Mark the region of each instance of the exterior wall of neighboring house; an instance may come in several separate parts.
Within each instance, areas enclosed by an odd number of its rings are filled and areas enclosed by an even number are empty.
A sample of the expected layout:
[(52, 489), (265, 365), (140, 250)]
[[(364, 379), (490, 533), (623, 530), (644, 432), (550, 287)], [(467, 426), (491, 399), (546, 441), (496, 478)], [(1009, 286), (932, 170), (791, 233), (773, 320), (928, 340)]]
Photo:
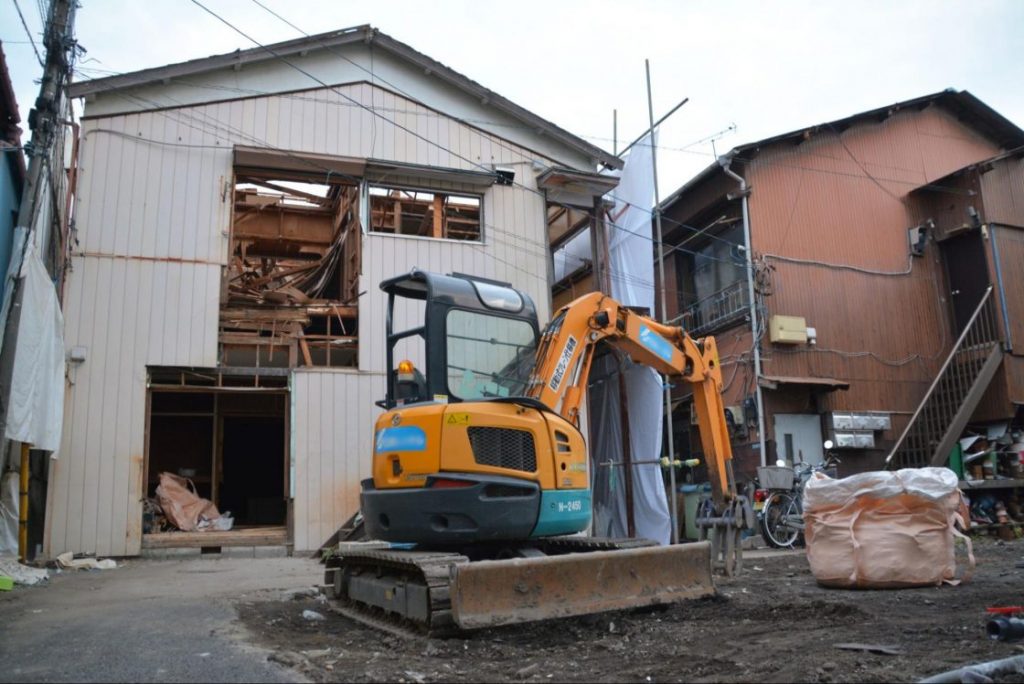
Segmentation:
[[(534, 192), (533, 162), (589, 165), (583, 154), (501, 123), (505, 117), (394, 60), (377, 58), (374, 69), (431, 107), (383, 87), (359, 82), (331, 89), (297, 90), (295, 72), (278, 63), (188, 78), (189, 83), (103, 93), (87, 104), (82, 132), (77, 219), (78, 241), (66, 290), (67, 346), (86, 346), (89, 358), (72, 370), (63, 447), (53, 466), (46, 552), (51, 555), (67, 550), (115, 555), (140, 553), (146, 440), (147, 366), (217, 367), (218, 361), (218, 313), (231, 224), (232, 149), (240, 145), (469, 170), (496, 164), (516, 169), (516, 185), (492, 185), (482, 192), (483, 240), (471, 242), (363, 233), (359, 282), (359, 369), (301, 369), (290, 377), (290, 443), (295, 549), (314, 549), (358, 508), (358, 479), (369, 475), (375, 400), (383, 397), (385, 364), (383, 279), (412, 269), (459, 271), (510, 282), (533, 297), (542, 321), (549, 316), (544, 199)], [(330, 84), (353, 80), (352, 66), (330, 56), (311, 54), (304, 64)], [(450, 108), (461, 118), (497, 120), (497, 134), (442, 113)], [(456, 185), (430, 181), (430, 186), (443, 191)], [(224, 101), (199, 103), (220, 96)]]
[[(758, 290), (764, 294), (760, 316), (766, 329), (772, 315), (800, 316), (817, 332), (815, 344), (772, 344), (767, 329), (761, 343), (763, 376), (788, 379), (765, 389), (766, 462), (773, 463), (781, 448), (772, 426), (775, 414), (821, 414), (832, 411), (884, 411), (891, 415), (892, 429), (876, 435), (876, 449), (852, 452), (844, 466), (849, 472), (876, 467), (908, 421), (954, 343), (942, 258), (937, 245), (930, 240), (921, 256), (911, 256), (907, 230), (922, 220), (909, 193), (954, 171), (1002, 152), (1000, 146), (946, 108), (934, 104), (895, 110), (884, 116), (852, 117), (839, 128), (817, 127), (799, 136), (739, 148), (731, 165), (750, 185), (749, 207), (752, 250), (758, 262)], [(666, 203), (666, 216), (690, 224), (686, 230), (675, 228), (674, 243), (689, 241), (690, 250), (710, 243), (690, 235), (715, 220), (738, 221), (740, 211), (737, 182), (712, 168)], [(718, 340), (726, 386), (725, 404), (753, 406), (752, 339), (744, 292), (731, 322), (710, 331)], [(755, 417), (735, 441), (739, 472), (749, 476), (760, 462)], [(850, 384), (847, 390), (828, 391), (827, 387), (791, 382), (803, 378), (828, 379)], [(742, 250), (733, 255), (739, 267), (736, 277), (746, 283)], [(667, 273), (670, 290), (678, 281)], [(670, 315), (684, 312), (678, 303)], [(721, 227), (709, 231), (722, 236)]]
[(929, 193), (936, 212), (946, 211), (945, 217), (940, 214), (939, 229), (950, 231), (958, 228), (968, 204), (978, 211), (977, 226), (970, 229), (979, 232), (987, 263), (987, 282), (991, 283), (999, 319), (999, 332), (1007, 352), (1003, 359), (1001, 372), (997, 373), (973, 417), (977, 420), (1005, 420), (1012, 417), (1015, 407), (1024, 405), (1024, 270), (1020, 269), (1024, 261), (1024, 153), (1017, 151), (969, 167), (941, 180), (940, 185), (964, 189), (953, 203), (945, 198), (936, 198), (934, 192)]
[[(10, 261), (13, 234), (17, 220), (18, 211), (20, 206), (23, 177), (15, 159), (20, 152), (0, 152), (0, 198), (0, 262), (5, 268)], [(3, 295), (4, 282), (0, 280), (0, 296)]]
[[(849, 390), (826, 395), (827, 410), (867, 410), (912, 411), (952, 345), (952, 335), (944, 303), (942, 262), (933, 244), (922, 257), (910, 257), (907, 230), (918, 222), (905, 198), (914, 189), (963, 166), (995, 154), (1000, 149), (941, 108), (932, 107), (921, 111), (902, 111), (880, 123), (863, 121), (839, 135), (823, 133), (796, 147), (789, 145), (761, 153), (748, 165), (744, 175), (754, 189), (750, 198), (752, 249), (774, 267), (767, 314), (802, 316), (818, 332), (815, 348), (766, 344), (765, 375), (833, 377), (851, 381)], [(854, 267), (887, 275), (789, 261), (779, 257)]]
[[(20, 117), (2, 46), (0, 46), (0, 264), (5, 271), (10, 261), (13, 235), (17, 220), (26, 170), (24, 155), (16, 149), (22, 147), (20, 123)], [(6, 281), (6, 277), (0, 283), (0, 297), (2, 297)]]

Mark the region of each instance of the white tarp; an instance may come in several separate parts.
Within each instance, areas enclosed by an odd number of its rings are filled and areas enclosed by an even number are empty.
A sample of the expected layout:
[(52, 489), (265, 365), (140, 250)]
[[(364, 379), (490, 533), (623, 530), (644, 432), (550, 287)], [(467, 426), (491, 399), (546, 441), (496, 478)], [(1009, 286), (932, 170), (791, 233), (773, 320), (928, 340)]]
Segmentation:
[(18, 555), (18, 533), (19, 527), (18, 512), (19, 490), (19, 474), (14, 471), (5, 471), (0, 478), (0, 555)]
[(64, 402), (65, 365), (63, 331), (63, 318), (54, 285), (50, 278), (35, 246), (31, 242), (21, 268), (23, 294), (5, 434), (6, 439), (32, 444), (33, 448), (53, 452), (58, 450), (61, 438)]
[[(653, 204), (654, 186), (651, 152), (652, 138), (648, 136), (633, 147), (623, 169), (619, 185), (613, 194), (615, 204), (609, 234), (611, 295), (626, 306), (643, 306), (654, 312), (654, 266), (650, 208)], [(631, 461), (644, 463), (633, 465), (633, 510), (636, 535), (667, 545), (671, 539), (671, 522), (660, 466), (656, 461), (661, 457), (662, 427), (662, 386), (660, 376), (649, 368), (628, 363), (624, 369), (629, 421)], [(596, 408), (595, 453), (600, 472), (595, 471), (595, 515), (597, 534), (619, 536), (626, 533), (624, 493), (621, 481), (622, 466), (600, 466), (601, 462), (619, 462), (623, 460), (618, 404), (618, 380), (614, 378), (593, 387), (591, 405)]]

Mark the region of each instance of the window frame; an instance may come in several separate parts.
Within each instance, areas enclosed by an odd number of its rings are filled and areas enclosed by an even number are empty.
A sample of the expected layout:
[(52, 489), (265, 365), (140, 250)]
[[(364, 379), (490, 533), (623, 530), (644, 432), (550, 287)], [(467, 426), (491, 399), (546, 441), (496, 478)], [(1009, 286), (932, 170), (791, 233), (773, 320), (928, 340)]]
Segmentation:
[[(521, 323), (531, 330), (532, 336), (532, 342), (535, 356), (540, 340), (538, 330), (527, 320), (519, 316), (504, 314), (497, 311), (493, 312), (459, 306), (447, 308), (444, 318), (444, 336), (445, 340), (444, 351), (444, 368), (445, 388), (449, 396), (459, 402), (472, 401), (485, 401), (492, 398), (488, 397), (479, 397), (465, 398), (453, 391), (450, 382), (451, 377), (448, 372), (451, 367), (449, 360), (450, 347), (448, 325), (449, 316), (456, 311), (504, 319)], [(523, 395), (510, 395), (510, 397), (517, 397)], [(524, 381), (524, 389), (527, 382)]]
[[(431, 187), (426, 185), (422, 186), (402, 183), (385, 185), (377, 181), (365, 179), (363, 183), (365, 202), (365, 234), (369, 235), (460, 244), (487, 245), (485, 227), (485, 193), (479, 193), (463, 190), (448, 190)], [(428, 193), (434, 196), (441, 195), (448, 197), (452, 196), (478, 200), (478, 239), (463, 239), (448, 237), (434, 237), (427, 235), (412, 235), (395, 232), (385, 232), (374, 229), (372, 222), (374, 197), (380, 197), (372, 194), (372, 189), (379, 189), (389, 191), (393, 190), (416, 193)]]

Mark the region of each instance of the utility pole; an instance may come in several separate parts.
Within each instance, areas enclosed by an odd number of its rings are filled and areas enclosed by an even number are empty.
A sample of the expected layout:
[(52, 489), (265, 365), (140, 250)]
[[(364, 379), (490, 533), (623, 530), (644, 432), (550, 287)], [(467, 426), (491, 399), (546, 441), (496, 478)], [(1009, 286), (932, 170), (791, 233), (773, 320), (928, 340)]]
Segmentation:
[[(54, 218), (59, 217), (61, 208), (54, 199), (53, 188), (54, 180), (63, 174), (63, 151), (55, 149), (55, 143), (63, 138), (63, 118), (74, 50), (73, 25), (76, 6), (75, 0), (51, 0), (42, 39), (46, 55), (39, 95), (28, 117), (31, 138), (27, 148), (29, 159), (26, 182), (23, 191), (13, 240), (11, 264), (0, 264), (8, 281), (4, 291), (3, 310), (5, 314), (0, 324), (0, 434), (4, 448), (0, 453), (0, 466), (11, 442), (6, 439), (19, 330), (25, 293), (22, 267), (40, 224), (39, 218), (46, 203), (51, 205), (45, 215), (49, 217), (49, 230), (54, 230)], [(30, 444), (22, 443), (20, 451), (18, 516), (19, 520), (19, 557), (25, 561), (29, 556), (27, 541), (30, 456)]]
[(49, 200), (43, 190), (52, 182), (45, 174), (49, 171), (51, 176), (63, 172), (63, 160), (59, 169), (52, 169), (53, 146), (62, 127), (62, 110), (71, 68), (70, 57), (74, 49), (73, 26), (76, 3), (72, 0), (52, 0), (44, 29), (43, 43), (46, 53), (45, 63), (39, 95), (28, 117), (31, 139), (27, 146), (29, 157), (28, 169), (15, 231), (11, 268), (5, 277), (14, 278), (5, 289), (11, 298), (2, 325), (2, 346), (0, 350), (0, 425), (6, 427), (10, 393), (10, 387), (23, 295), (20, 267), (35, 229), (42, 202)]
[[(651, 143), (651, 157), (652, 161), (655, 201), (654, 211), (658, 252), (658, 259), (660, 290), (660, 322), (664, 323), (667, 317), (666, 286), (664, 268), (664, 248), (657, 169), (657, 155), (654, 137), (655, 120), (654, 120), (649, 60), (645, 59), (645, 63)], [(674, 434), (672, 415), (671, 386), (667, 379), (663, 379), (664, 397), (665, 427), (669, 462), (670, 492), (671, 541), (674, 545), (679, 542), (677, 506), (678, 495), (676, 490)], [(687, 101), (685, 99), (676, 109)]]

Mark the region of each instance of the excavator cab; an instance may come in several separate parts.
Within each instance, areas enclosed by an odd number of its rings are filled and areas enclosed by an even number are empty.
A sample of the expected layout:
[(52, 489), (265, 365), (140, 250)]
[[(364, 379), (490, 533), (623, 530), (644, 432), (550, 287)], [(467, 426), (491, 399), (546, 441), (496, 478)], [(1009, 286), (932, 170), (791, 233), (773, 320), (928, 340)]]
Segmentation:
[(375, 539), (450, 547), (493, 542), (523, 542), (536, 537), (575, 533), (585, 529), (590, 523), (590, 497), (586, 445), (575, 425), (525, 393), (534, 368), (539, 338), (536, 309), (529, 296), (505, 283), (457, 274), (443, 275), (415, 270), (380, 284), (388, 297), (386, 362), (389, 369), (386, 398), (377, 404), (386, 410), (375, 426), (373, 478), (362, 481), (361, 506), (367, 529)]
[[(386, 362), (389, 369), (386, 398), (376, 403), (386, 409), (426, 402), (454, 403), (493, 398), (512, 398), (522, 396), (533, 365), (539, 335), (536, 309), (529, 296), (506, 283), (460, 274), (441, 275), (415, 270), (383, 282), (380, 287), (388, 296), (386, 327)], [(416, 350), (418, 358), (407, 358), (401, 353), (400, 346)]]

